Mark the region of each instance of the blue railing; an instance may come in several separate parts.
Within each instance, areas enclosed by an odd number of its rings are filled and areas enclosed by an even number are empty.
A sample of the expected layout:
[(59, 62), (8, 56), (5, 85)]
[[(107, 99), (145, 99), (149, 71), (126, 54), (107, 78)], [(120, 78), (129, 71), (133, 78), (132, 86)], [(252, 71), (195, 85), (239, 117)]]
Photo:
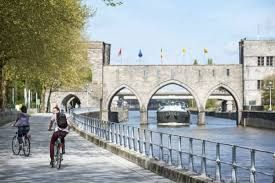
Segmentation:
[(136, 152), (150, 158), (165, 162), (169, 165), (175, 166), (181, 169), (198, 173), (203, 177), (208, 177), (218, 182), (231, 182), (235, 183), (240, 182), (248, 182), (253, 183), (258, 182), (262, 183), (275, 182), (275, 153), (270, 151), (261, 150), (247, 147), (196, 138), (176, 135), (125, 125), (101, 120), (84, 116), (80, 114), (73, 113), (74, 123), (81, 129), (88, 133), (91, 133), (100, 138), (109, 142)]

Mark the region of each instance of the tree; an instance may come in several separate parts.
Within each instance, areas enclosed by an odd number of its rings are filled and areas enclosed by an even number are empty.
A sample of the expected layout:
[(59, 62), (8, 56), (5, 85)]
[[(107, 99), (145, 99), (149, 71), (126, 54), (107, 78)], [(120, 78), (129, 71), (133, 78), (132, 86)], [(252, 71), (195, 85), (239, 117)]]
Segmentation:
[(88, 9), (82, 4), (80, 0), (54, 0), (50, 1), (36, 0), (21, 0), (17, 1), (13, 0), (8, 1), (2, 0), (0, 2), (0, 21), (1, 25), (4, 29), (0, 32), (0, 85), (1, 93), (0, 98), (1, 108), (5, 107), (5, 83), (7, 79), (15, 79), (28, 80), (32, 81), (38, 77), (43, 78), (47, 77), (51, 74), (45, 70), (51, 71), (57, 68), (69, 67), (75, 60), (76, 56), (80, 53), (77, 46), (79, 44), (81, 33), (87, 19), (91, 14)]
[(197, 59), (194, 59), (193, 65), (198, 65), (198, 63)]
[(213, 63), (213, 59), (212, 58), (208, 58), (208, 65), (212, 65)]

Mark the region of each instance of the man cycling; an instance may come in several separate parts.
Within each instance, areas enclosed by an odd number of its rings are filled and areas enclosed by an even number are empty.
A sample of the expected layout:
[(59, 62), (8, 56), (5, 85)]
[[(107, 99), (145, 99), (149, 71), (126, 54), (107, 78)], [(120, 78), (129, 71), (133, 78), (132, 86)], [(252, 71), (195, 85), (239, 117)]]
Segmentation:
[[(67, 122), (66, 116), (63, 116), (66, 114), (60, 113), (60, 110), (57, 106), (53, 108), (53, 114), (51, 118), (48, 130), (51, 131), (53, 126), (54, 126), (54, 132), (52, 135), (50, 143), (50, 156), (51, 160), (50, 164), (52, 165), (54, 161), (54, 149), (55, 141), (60, 137), (62, 145), (62, 153), (65, 154), (65, 137), (69, 132), (69, 125)], [(65, 118), (66, 123), (65, 127), (61, 122)]]

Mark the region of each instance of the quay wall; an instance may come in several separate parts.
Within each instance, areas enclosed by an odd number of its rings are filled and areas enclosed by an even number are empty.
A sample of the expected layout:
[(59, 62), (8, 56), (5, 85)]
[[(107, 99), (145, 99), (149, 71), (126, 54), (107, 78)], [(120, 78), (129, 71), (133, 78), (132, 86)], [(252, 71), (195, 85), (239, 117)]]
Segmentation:
[(259, 128), (263, 128), (275, 130), (275, 113), (273, 112), (259, 112), (243, 111), (242, 116), (241, 125), (246, 126)]

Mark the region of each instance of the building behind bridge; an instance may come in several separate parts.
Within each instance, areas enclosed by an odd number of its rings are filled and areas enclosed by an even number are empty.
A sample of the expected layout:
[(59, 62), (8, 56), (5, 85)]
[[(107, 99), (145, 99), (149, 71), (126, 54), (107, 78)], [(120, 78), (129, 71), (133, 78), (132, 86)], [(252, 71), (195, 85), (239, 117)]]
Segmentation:
[[(275, 75), (275, 40), (250, 40), (242, 39), (239, 43), (239, 61), (243, 66), (243, 75), (244, 109), (261, 110), (263, 109), (263, 102), (262, 91), (268, 87), (268, 83), (265, 81), (268, 76)], [(274, 88), (275, 81), (272, 82)]]

